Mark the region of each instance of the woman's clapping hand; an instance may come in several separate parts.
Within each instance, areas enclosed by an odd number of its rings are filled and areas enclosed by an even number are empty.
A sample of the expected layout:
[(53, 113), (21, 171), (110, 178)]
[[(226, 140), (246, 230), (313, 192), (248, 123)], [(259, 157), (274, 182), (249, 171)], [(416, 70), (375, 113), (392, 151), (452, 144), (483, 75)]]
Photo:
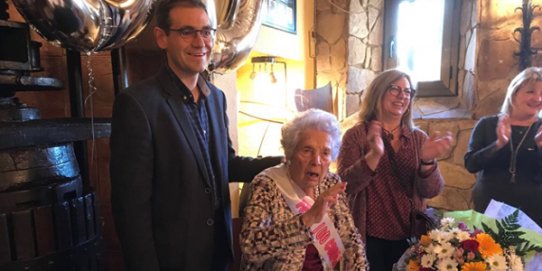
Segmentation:
[(381, 136), (382, 134), (382, 122), (374, 120), (369, 123), (367, 134), (367, 140), (369, 149), (365, 157), (368, 166), (374, 171), (378, 165), (379, 162), (384, 153), (384, 144)]
[(504, 114), (499, 116), (499, 118), (496, 130), (497, 139), (496, 142), (496, 149), (500, 149), (508, 143), (510, 138), (511, 132), (511, 125), (509, 116), (506, 114)]
[(420, 155), (420, 159), (425, 161), (437, 159), (436, 158), (443, 155), (450, 150), (454, 141), (451, 132), (442, 133), (437, 131), (427, 139), (421, 148)]

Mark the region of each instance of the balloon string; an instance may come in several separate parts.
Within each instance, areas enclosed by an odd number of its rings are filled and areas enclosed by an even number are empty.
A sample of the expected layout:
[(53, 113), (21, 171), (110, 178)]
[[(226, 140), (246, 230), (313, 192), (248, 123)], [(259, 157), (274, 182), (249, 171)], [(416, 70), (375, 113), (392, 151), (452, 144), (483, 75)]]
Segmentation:
[(97, 88), (95, 82), (94, 71), (92, 65), (92, 55), (94, 55), (97, 53), (94, 51), (90, 51), (86, 53), (87, 57), (86, 65), (88, 72), (88, 88), (89, 92), (87, 96), (86, 96), (84, 100), (84, 105), (86, 109), (87, 103), (89, 103), (90, 114), (91, 126), (91, 148), (90, 163), (89, 167), (92, 171), (95, 159), (95, 152), (96, 148), (95, 143), (95, 132), (94, 121), (93, 96), (95, 92), (96, 94)]
[(101, 24), (102, 28), (101, 31), (101, 38), (99, 42), (91, 52), (87, 52), (87, 54), (90, 53), (96, 53), (96, 51), (103, 49), (108, 42), (109, 42), (111, 37), (112, 37), (112, 28), (113, 28), (112, 24), (114, 24), (113, 20), (111, 16), (102, 16), (102, 20)]

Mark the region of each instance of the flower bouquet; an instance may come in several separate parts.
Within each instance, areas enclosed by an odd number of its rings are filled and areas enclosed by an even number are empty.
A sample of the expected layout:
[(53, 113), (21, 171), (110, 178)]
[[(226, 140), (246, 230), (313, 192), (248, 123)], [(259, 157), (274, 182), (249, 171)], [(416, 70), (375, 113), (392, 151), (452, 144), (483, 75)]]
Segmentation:
[(424, 235), (407, 250), (396, 266), (397, 270), (417, 271), (444, 270), (477, 271), (494, 270), (511, 271), (524, 270), (524, 258), (529, 252), (542, 252), (542, 247), (531, 243), (522, 237), (524, 233), (518, 223), (518, 211), (516, 211), (502, 220), (496, 222), (496, 231), (482, 222), (482, 229), (475, 229), (471, 230), (463, 223), (456, 223), (454, 219), (450, 217), (441, 218), (440, 227), (430, 231)]

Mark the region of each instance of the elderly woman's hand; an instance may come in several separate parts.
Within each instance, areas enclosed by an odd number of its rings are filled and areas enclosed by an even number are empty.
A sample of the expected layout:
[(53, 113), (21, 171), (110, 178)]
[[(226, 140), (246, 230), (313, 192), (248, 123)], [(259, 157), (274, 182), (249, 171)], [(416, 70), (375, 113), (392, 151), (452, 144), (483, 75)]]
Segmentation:
[(437, 131), (425, 141), (424, 145), (421, 147), (420, 156), (420, 160), (425, 161), (433, 160), (440, 156), (444, 155), (451, 147), (454, 141), (451, 132), (447, 132), (443, 134)]
[(337, 201), (339, 194), (345, 191), (346, 186), (346, 182), (340, 182), (331, 187), (327, 190), (322, 193), (316, 200), (312, 207), (305, 213), (302, 216), (303, 223), (308, 227), (309, 227), (316, 223), (320, 222), (331, 206), (333, 206)]

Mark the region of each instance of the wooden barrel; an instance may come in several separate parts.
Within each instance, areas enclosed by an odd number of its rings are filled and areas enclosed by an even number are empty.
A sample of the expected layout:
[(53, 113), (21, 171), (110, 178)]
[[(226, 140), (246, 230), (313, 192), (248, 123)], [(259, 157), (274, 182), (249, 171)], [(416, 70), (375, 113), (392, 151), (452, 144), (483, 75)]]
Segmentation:
[(55, 123), (44, 125), (56, 131), (55, 135), (49, 135), (54, 141), (42, 135), (47, 131), (38, 128), (44, 126), (37, 118), (39, 113), (11, 99), (7, 103), (0, 98), (0, 134), (10, 138), (2, 138), (4, 145), (0, 146), (0, 271), (20, 270), (53, 271), (59, 270), (76, 271), (95, 271), (104, 270), (102, 248), (101, 217), (99, 213), (99, 206), (94, 192), (89, 188), (84, 188), (79, 171), (79, 167), (69, 138), (74, 138), (68, 126)]
[(13, 270), (74, 270), (104, 270), (103, 263), (101, 225), (98, 204), (94, 192), (89, 192), (81, 196), (66, 201), (30, 208), (23, 210), (0, 214), (0, 270), (8, 271)]
[(0, 192), (25, 189), (39, 185), (53, 184), (57, 182), (79, 177), (79, 170), (78, 166), (71, 143), (58, 145), (48, 146), (39, 146), (9, 149), (0, 151)]

